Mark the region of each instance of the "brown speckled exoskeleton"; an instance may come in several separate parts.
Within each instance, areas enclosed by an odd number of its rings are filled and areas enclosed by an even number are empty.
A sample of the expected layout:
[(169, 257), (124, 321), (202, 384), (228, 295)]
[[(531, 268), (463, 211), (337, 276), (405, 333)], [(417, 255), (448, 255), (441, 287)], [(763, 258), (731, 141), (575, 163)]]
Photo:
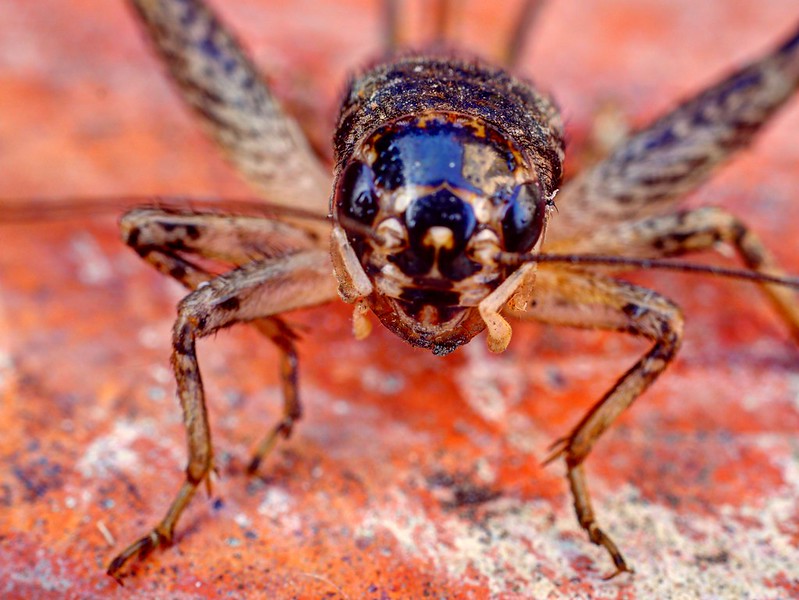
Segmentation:
[[(674, 203), (749, 142), (799, 85), (799, 33), (795, 32), (773, 51), (724, 78), (627, 139), (591, 168), (562, 185), (564, 149), (561, 117), (550, 99), (503, 68), (449, 51), (414, 53), (393, 51), (353, 78), (343, 100), (336, 131), (333, 184), (296, 125), (279, 105), (231, 34), (200, 0), (130, 0), (181, 93), (234, 164), (276, 205), (299, 209), (267, 217), (139, 208), (122, 218), (123, 239), (146, 261), (193, 290), (180, 304), (174, 328), (172, 361), (188, 436), (189, 459), (184, 483), (160, 524), (112, 560), (107, 572), (117, 578), (127, 563), (170, 541), (181, 513), (213, 467), (211, 437), (195, 349), (196, 340), (235, 323), (249, 322), (280, 348), (285, 414), (256, 450), (249, 470), (254, 471), (278, 438), (288, 436), (301, 413), (297, 390), (297, 360), (292, 331), (278, 316), (283, 312), (341, 299), (354, 305), (354, 331), (357, 338), (369, 334), (368, 310), (403, 340), (439, 355), (453, 351), (486, 329), (489, 349), (501, 353), (512, 339), (507, 317), (586, 328), (621, 331), (651, 340), (652, 346), (554, 447), (549, 460), (564, 458), (578, 520), (592, 542), (607, 549), (618, 573), (631, 570), (613, 540), (597, 525), (582, 464), (603, 432), (665, 369), (679, 348), (684, 323), (679, 308), (661, 294), (612, 278), (604, 268), (535, 259), (542, 251), (572, 255), (610, 255), (646, 259), (671, 257), (723, 243), (732, 245), (748, 268), (761, 276), (782, 274), (763, 245), (739, 220), (717, 207), (674, 212)], [(799, 303), (792, 289), (761, 279), (760, 285), (799, 341)], [(214, 259), (235, 268), (216, 277), (196, 260)]]

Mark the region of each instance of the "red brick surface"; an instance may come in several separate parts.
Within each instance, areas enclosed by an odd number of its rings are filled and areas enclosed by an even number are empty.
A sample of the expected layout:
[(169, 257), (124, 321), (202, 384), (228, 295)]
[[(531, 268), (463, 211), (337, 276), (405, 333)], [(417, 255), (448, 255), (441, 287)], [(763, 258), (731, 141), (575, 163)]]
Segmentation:
[[(123, 589), (103, 574), (109, 558), (160, 518), (182, 479), (184, 435), (168, 365), (170, 324), (181, 289), (153, 272), (117, 240), (113, 218), (0, 227), (0, 595), (6, 598), (192, 597), (351, 598), (686, 598), (799, 597), (799, 353), (756, 290), (743, 284), (660, 274), (637, 277), (681, 302), (688, 316), (686, 344), (676, 364), (597, 447), (588, 464), (597, 511), (638, 573), (603, 582), (609, 559), (587, 541), (574, 520), (561, 464), (540, 468), (548, 444), (567, 431), (644, 348), (618, 336), (518, 325), (505, 356), (489, 356), (482, 337), (445, 359), (412, 349), (379, 327), (365, 343), (351, 340), (348, 308), (338, 305), (291, 316), (303, 331), (301, 387), (307, 416), (290, 442), (280, 445), (256, 479), (242, 473), (252, 447), (280, 412), (275, 352), (249, 329), (237, 328), (200, 344), (219, 468), (212, 497), (198, 496), (179, 525), (177, 543), (136, 568)], [(38, 0), (0, 3), (0, 197), (185, 193), (241, 196), (249, 193), (183, 112), (120, 2)], [(794, 0), (596, 0), (553, 0), (525, 57), (524, 71), (560, 99), (574, 146), (579, 146), (598, 107), (610, 100), (637, 124), (766, 46), (797, 24), (799, 10)], [(320, 146), (329, 136), (336, 100), (348, 69), (361, 63), (379, 46), (379, 30), (374, 1), (235, 1), (224, 7), (285, 100), (298, 111)], [(799, 102), (794, 101), (752, 150), (689, 201), (723, 204), (754, 225), (792, 273), (799, 272), (799, 142)], [(478, 40), (477, 51), (495, 50), (511, 14), (488, 2), (468, 1), (457, 26), (464, 40)], [(416, 8), (411, 22), (424, 24), (424, 13)]]

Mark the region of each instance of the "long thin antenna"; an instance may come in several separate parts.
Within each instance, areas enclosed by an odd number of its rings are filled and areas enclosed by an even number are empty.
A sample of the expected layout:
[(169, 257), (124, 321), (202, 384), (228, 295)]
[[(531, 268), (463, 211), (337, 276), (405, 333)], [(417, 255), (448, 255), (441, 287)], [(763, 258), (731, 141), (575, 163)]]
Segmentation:
[(339, 214), (337, 218), (338, 223), (342, 226), (349, 232), (354, 233), (373, 240), (379, 244), (384, 244), (385, 242), (384, 238), (373, 228), (345, 215)]
[(522, 254), (501, 252), (496, 255), (496, 261), (503, 265), (512, 266), (533, 262), (540, 263), (566, 263), (570, 265), (625, 267), (630, 267), (642, 269), (653, 269), (668, 270), (686, 273), (704, 274), (769, 284), (774, 284), (799, 289), (799, 277), (783, 276), (772, 275), (751, 270), (705, 265), (668, 259), (658, 259), (636, 258), (607, 255), (590, 255), (535, 253)]
[(272, 205), (260, 199), (224, 199), (216, 197), (172, 196), (118, 196), (113, 198), (91, 197), (71, 197), (52, 199), (41, 198), (33, 199), (0, 199), (0, 224), (26, 224), (48, 221), (83, 219), (119, 214), (125, 211), (137, 208), (149, 208), (170, 211), (209, 212), (227, 214), (264, 216), (278, 218), (282, 217), (315, 221), (330, 221), (330, 216), (301, 209), (279, 205)]

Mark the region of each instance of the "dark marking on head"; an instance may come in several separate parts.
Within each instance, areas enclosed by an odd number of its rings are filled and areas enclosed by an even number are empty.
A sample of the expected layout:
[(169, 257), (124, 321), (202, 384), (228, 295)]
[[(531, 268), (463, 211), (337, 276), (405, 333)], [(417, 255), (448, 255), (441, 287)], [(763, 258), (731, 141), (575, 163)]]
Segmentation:
[(457, 292), (440, 290), (433, 290), (425, 288), (404, 288), (398, 303), (399, 308), (410, 318), (421, 321), (422, 315), (431, 321), (433, 325), (441, 325), (457, 318), (467, 309), (460, 305), (460, 297)]
[(433, 290), (425, 288), (418, 288), (406, 287), (402, 292), (400, 296), (401, 300), (414, 304), (420, 305), (451, 306), (457, 306), (460, 301), (460, 297), (457, 292), (444, 290)]
[[(428, 275), (435, 265), (443, 277), (451, 281), (459, 281), (475, 273), (480, 269), (480, 265), (468, 258), (464, 253), (467, 244), (476, 228), (477, 221), (471, 206), (446, 189), (442, 189), (434, 193), (415, 200), (406, 210), (405, 219), (409, 242), (408, 248), (390, 258), (405, 274), (412, 277)], [(427, 233), (434, 227), (448, 228), (452, 235), (450, 246), (437, 248), (429, 244)]]

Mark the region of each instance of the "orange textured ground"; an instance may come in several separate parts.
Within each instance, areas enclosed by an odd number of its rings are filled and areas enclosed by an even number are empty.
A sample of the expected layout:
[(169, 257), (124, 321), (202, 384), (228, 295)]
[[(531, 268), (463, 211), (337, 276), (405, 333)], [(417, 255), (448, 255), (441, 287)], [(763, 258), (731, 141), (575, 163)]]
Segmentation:
[[(678, 300), (688, 313), (687, 338), (678, 362), (597, 448), (589, 463), (598, 512), (638, 573), (603, 582), (609, 566), (603, 551), (589, 545), (573, 516), (561, 465), (539, 467), (548, 443), (564, 433), (635, 358), (643, 345), (614, 336), (519, 325), (506, 355), (489, 357), (482, 338), (444, 359), (410, 348), (380, 328), (362, 344), (350, 339), (348, 309), (340, 306), (301, 313), (291, 318), (304, 329), (301, 382), (307, 417), (292, 440), (273, 454), (258, 479), (242, 474), (251, 448), (280, 411), (275, 353), (244, 327), (200, 344), (220, 473), (212, 498), (197, 497), (180, 524), (176, 544), (135, 569), (123, 589), (103, 574), (108, 559), (161, 516), (183, 476), (184, 438), (168, 364), (170, 323), (181, 289), (153, 273), (117, 240), (113, 218), (0, 228), (0, 594), (5, 598), (557, 598), (798, 597), (799, 589), (799, 353), (756, 290), (745, 285), (660, 274), (639, 277)], [(0, 197), (185, 193), (240, 196), (248, 193), (178, 104), (120, 1), (0, 3)], [(610, 100), (639, 123), (781, 36), (799, 17), (795, 0), (596, 0), (553, 1), (526, 56), (524, 71), (560, 99), (576, 146), (585, 137), (593, 112)], [(375, 1), (236, 1), (223, 4), (278, 89), (324, 146), (346, 71), (367, 58), (380, 42)], [(691, 203), (722, 203), (754, 225), (792, 272), (799, 272), (799, 141), (799, 101), (794, 101), (752, 151), (691, 199)], [(471, 1), (459, 24), (465, 39), (479, 40), (478, 51), (494, 48), (509, 14), (497, 12), (496, 3)]]

